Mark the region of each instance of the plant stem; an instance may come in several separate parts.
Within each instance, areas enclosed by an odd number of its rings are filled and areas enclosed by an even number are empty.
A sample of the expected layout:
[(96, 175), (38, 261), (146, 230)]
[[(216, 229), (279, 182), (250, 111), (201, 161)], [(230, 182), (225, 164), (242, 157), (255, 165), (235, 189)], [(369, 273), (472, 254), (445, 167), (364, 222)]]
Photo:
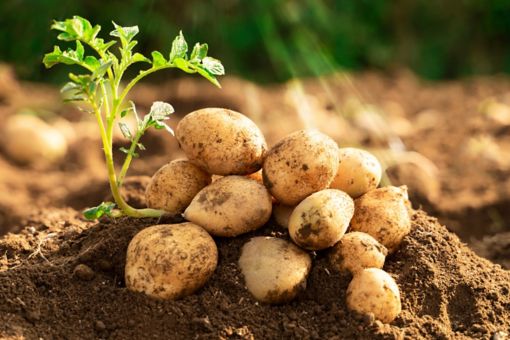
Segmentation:
[(144, 131), (141, 132), (137, 132), (134, 139), (133, 139), (129, 150), (126, 156), (125, 160), (123, 164), (117, 180), (118, 187), (122, 186), (123, 181), (127, 173), (136, 148), (141, 137)]

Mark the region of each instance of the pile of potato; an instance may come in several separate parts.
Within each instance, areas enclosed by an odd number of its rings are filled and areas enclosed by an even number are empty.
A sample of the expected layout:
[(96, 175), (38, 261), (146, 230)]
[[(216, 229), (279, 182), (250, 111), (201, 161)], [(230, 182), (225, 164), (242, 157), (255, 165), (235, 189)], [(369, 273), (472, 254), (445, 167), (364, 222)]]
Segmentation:
[(268, 150), (263, 134), (255, 124), (242, 114), (227, 109), (209, 108), (190, 113), (177, 125), (176, 138), (188, 159), (172, 161), (157, 171), (146, 190), (146, 196), (149, 207), (166, 210), (171, 214), (182, 214), (188, 223), (150, 226), (137, 234), (128, 247), (125, 275), (127, 288), (158, 298), (173, 299), (190, 294), (203, 286), (214, 271), (218, 261), (218, 252), (213, 237), (233, 237), (258, 229), (267, 223), (272, 214), (278, 224), (288, 229), (290, 240), (271, 237), (254, 237), (245, 244), (240, 254), (239, 265), (247, 288), (256, 300), (266, 303), (282, 303), (290, 301), (306, 288), (307, 277), (312, 266), (310, 251), (328, 251), (331, 265), (335, 270), (352, 272), (353, 278), (347, 290), (347, 306), (358, 313), (371, 313), (382, 322), (391, 322), (401, 311), (399, 289), (392, 277), (382, 270), (386, 255), (396, 250), (411, 226), (410, 209), (406, 187), (378, 187), (382, 171), (378, 160), (366, 151), (353, 148), (341, 148), (329, 137), (315, 130), (303, 130), (292, 133)]

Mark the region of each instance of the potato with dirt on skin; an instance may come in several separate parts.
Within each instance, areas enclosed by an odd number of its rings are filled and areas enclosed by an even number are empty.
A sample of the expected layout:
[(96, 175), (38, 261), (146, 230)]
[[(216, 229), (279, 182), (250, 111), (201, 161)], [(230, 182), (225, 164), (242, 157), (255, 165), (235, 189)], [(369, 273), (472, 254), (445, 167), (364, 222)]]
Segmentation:
[(226, 176), (217, 180), (200, 191), (195, 197), (184, 213), (184, 217), (188, 220), (201, 226), (214, 236), (233, 237), (256, 229), (264, 225), (270, 219), (272, 208), (272, 202), (270, 194), (262, 184), (255, 180), (242, 176)]
[(382, 173), (381, 166), (377, 158), (367, 151), (360, 149), (347, 147), (349, 148), (339, 148), (339, 167), (334, 179), (331, 184), (330, 188), (342, 190), (354, 198), (358, 197), (373, 189), (377, 188), (381, 179)]
[(338, 170), (339, 157), (337, 144), (328, 136), (315, 130), (300, 130), (289, 135), (281, 140), (269, 150), (265, 158), (263, 166), (263, 177), (264, 183), (274, 197), (281, 203), (287, 205), (295, 205), (313, 193), (325, 189), (329, 186)]
[(126, 286), (130, 291), (141, 292), (152, 297), (162, 299), (177, 299), (191, 294), (203, 286), (213, 273), (217, 265), (218, 255), (216, 244), (209, 234), (202, 228), (192, 223), (171, 224), (165, 224), (148, 227), (139, 232), (131, 241), (128, 247), (125, 269), (125, 278)]
[(351, 222), (351, 231), (358, 231), (366, 233), (373, 237), (388, 249), (388, 254), (396, 250), (405, 236), (410, 232), (411, 228), (410, 208), (406, 186), (396, 187), (392, 186), (388, 186), (372, 190), (355, 200), (355, 212)]
[(272, 210), (274, 219), (278, 225), (286, 229), (288, 229), (288, 228), (290, 217), (295, 208), (295, 206), (289, 206), (281, 204), (277, 202), (273, 204), (273, 208)]
[(377, 268), (368, 268), (360, 271), (355, 274), (347, 289), (346, 301), (348, 308), (361, 314), (373, 313), (376, 319), (386, 323), (392, 322), (398, 315), (401, 311), (401, 305), (400, 294), (398, 286), (394, 280), (389, 274), (382, 270)]
[(179, 123), (176, 129), (175, 134), (180, 146), (185, 153), (189, 160), (211, 174), (220, 175), (245, 175), (254, 173), (261, 168), (264, 154), (268, 148), (263, 134), (253, 121), (240, 113), (231, 110), (219, 108), (206, 108), (187, 114)]
[(18, 162), (26, 164), (47, 163), (53, 163), (64, 158), (67, 152), (68, 146), (65, 136), (58, 130), (41, 119), (34, 115), (22, 114), (17, 114), (8, 118), (3, 128), (3, 146), (6, 153), (13, 159)]
[(350, 221), (354, 213), (354, 203), (351, 197), (342, 191), (334, 189), (326, 189), (315, 193), (306, 198), (296, 206), (290, 217), (288, 227), (290, 236), (295, 243), (303, 248), (310, 250), (319, 250), (328, 248), (334, 245), (340, 240), (347, 230)]
[(176, 215), (181, 213), (186, 209), (198, 192), (211, 183), (211, 176), (201, 169), (187, 160), (175, 160), (160, 168), (153, 176), (145, 192), (146, 200), (148, 208), (160, 209), (164, 210), (170, 214)]
[(285, 240), (273, 237), (254, 237), (243, 246), (239, 261), (239, 265), (245, 279), (246, 285), (249, 291), (257, 300), (265, 303), (274, 304), (287, 302), (295, 298), (298, 293), (306, 288), (306, 279), (311, 267), (311, 260), (308, 254), (292, 243)]
[(359, 232), (349, 232), (344, 235), (337, 244), (334, 245), (330, 254), (330, 262), (335, 269), (339, 271), (349, 271), (353, 274), (366, 268), (383, 268), (383, 267), (387, 253), (387, 249), (371, 236), (365, 233)]

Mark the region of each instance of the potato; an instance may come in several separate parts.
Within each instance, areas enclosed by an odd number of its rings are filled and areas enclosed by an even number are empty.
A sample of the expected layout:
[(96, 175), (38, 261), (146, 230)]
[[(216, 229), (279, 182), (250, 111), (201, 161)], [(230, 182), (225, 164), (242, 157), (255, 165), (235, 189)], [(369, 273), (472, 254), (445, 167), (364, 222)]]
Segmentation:
[(296, 244), (306, 249), (313, 250), (321, 250), (332, 246), (338, 242), (346, 232), (350, 221), (354, 213), (354, 203), (351, 197), (342, 191), (334, 189), (325, 189), (309, 196), (296, 206), (290, 217), (288, 228), (290, 236)]
[(246, 175), (260, 170), (267, 147), (263, 134), (253, 122), (245, 116), (232, 110), (217, 108), (206, 108), (188, 114), (180, 121), (175, 131), (178, 142), (190, 161), (212, 174), (223, 175)]
[(288, 228), (289, 222), (290, 217), (295, 208), (295, 206), (288, 206), (277, 203), (273, 204), (273, 216), (277, 224), (286, 229)]
[(197, 166), (186, 160), (174, 160), (161, 168), (155, 173), (146, 189), (145, 193), (147, 205), (151, 208), (164, 210), (171, 214), (180, 214), (186, 209), (198, 192), (211, 183), (211, 176)]
[(382, 173), (381, 166), (377, 158), (367, 151), (355, 148), (340, 148), (339, 155), (339, 166), (335, 177), (330, 186), (330, 188), (338, 189), (344, 191), (352, 197), (356, 198), (371, 190), (377, 188), (381, 179)]
[(293, 133), (281, 140), (268, 152), (263, 165), (263, 179), (266, 186), (278, 201), (286, 205), (295, 205), (312, 193), (328, 188), (338, 169), (338, 146), (331, 138), (315, 130), (302, 130)]
[(32, 115), (20, 115), (9, 116), (5, 124), (3, 134), (3, 145), (6, 153), (14, 160), (18, 162), (27, 164), (44, 163), (52, 163), (61, 159), (66, 155), (68, 147), (66, 139), (62, 133), (36, 116)]
[(366, 268), (377, 268), (381, 269), (383, 267), (387, 253), (387, 249), (371, 236), (365, 233), (359, 232), (350, 232), (345, 234), (333, 248), (330, 254), (330, 261), (333, 267), (338, 270), (341, 271), (347, 270), (354, 274), (357, 272)]
[(245, 280), (246, 285), (250, 293), (259, 301), (272, 304), (287, 302), (295, 298), (298, 293), (306, 288), (306, 279), (311, 267), (311, 261), (310, 257), (307, 253), (288, 241), (273, 237), (255, 237), (245, 244), (242, 249), (239, 261), (239, 265)]
[(376, 318), (383, 322), (388, 323), (392, 322), (398, 315), (401, 311), (401, 305), (399, 289), (395, 281), (389, 274), (382, 270), (377, 268), (368, 268), (360, 271), (355, 274), (347, 289), (347, 304), (348, 308), (361, 314), (373, 313)]
[(359, 198), (355, 200), (355, 212), (351, 222), (351, 231), (357, 231), (364, 232), (372, 236), (388, 249), (389, 253), (395, 251), (404, 237), (409, 233), (411, 229), (410, 208), (406, 186), (397, 187), (389, 186), (370, 191)]
[(230, 237), (239, 235), (256, 229), (264, 225), (270, 219), (272, 208), (271, 196), (265, 187), (260, 183), (255, 180), (242, 176), (226, 176), (217, 180), (203, 189), (198, 193), (184, 213), (186, 219), (203, 227), (210, 233), (217, 236)]
[(189, 295), (203, 286), (213, 273), (217, 265), (218, 255), (216, 244), (209, 234), (202, 228), (192, 223), (166, 224), (148, 227), (137, 233), (128, 246), (125, 270), (125, 278), (126, 286), (130, 291), (142, 292), (152, 297), (162, 299), (175, 299)]

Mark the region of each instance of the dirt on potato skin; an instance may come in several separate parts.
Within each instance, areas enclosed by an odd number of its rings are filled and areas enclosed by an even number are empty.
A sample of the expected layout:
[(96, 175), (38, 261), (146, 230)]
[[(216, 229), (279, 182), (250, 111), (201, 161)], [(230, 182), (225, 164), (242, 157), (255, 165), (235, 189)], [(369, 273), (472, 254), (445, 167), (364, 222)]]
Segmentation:
[[(295, 338), (322, 339), (326, 338), (349, 339), (445, 338), (488, 338), (497, 332), (510, 332), (510, 273), (476, 255), (434, 219), (419, 211), (414, 214), (412, 232), (404, 240), (399, 250), (388, 258), (384, 267), (396, 280), (401, 291), (402, 313), (392, 324), (383, 324), (369, 316), (351, 314), (345, 307), (345, 292), (351, 278), (350, 274), (339, 274), (330, 267), (326, 252), (316, 252), (305, 291), (290, 303), (274, 306), (257, 303), (247, 292), (237, 263), (242, 245), (254, 235), (269, 235), (288, 238), (288, 234), (270, 223), (261, 230), (234, 238), (216, 238), (219, 252), (219, 265), (210, 280), (195, 294), (176, 301), (160, 301), (126, 290), (124, 280), (125, 253), (129, 242), (138, 231), (158, 221), (153, 219), (137, 220), (125, 218), (97, 223), (83, 221), (75, 211), (67, 208), (49, 219), (45, 213), (35, 217), (20, 234), (9, 234), (0, 241), (0, 253), (5, 254), (0, 264), (0, 337), (23, 337), (27, 339), (49, 338), (114, 339), (165, 338), (185, 339), (198, 338), (286, 339)], [(87, 265), (95, 275), (76, 275), (76, 265)]]

